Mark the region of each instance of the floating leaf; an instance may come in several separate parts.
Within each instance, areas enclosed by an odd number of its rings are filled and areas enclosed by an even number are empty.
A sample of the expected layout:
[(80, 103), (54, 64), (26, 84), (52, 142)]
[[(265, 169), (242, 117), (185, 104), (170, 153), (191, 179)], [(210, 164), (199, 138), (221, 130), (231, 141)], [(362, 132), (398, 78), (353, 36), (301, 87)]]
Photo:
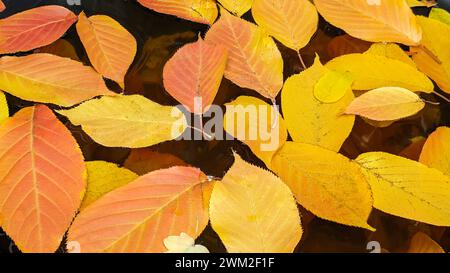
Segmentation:
[(318, 15), (314, 6), (307, 0), (255, 0), (252, 9), (252, 13), (253, 17), (259, 26), (263, 27), (268, 33), (286, 46), (297, 51), (306, 46), (317, 29), (318, 21)]
[(199, 36), (198, 41), (184, 46), (176, 52), (174, 56), (166, 63), (163, 74), (164, 86), (167, 91), (190, 111), (197, 114), (201, 114), (206, 111), (213, 102), (218, 90), (223, 77), (227, 61), (227, 51), (224, 47), (208, 44)]
[(342, 73), (335, 71), (329, 71), (321, 77), (314, 87), (314, 95), (316, 99), (324, 103), (335, 103), (341, 99), (347, 94), (352, 92), (352, 84), (353, 80), (351, 75), (347, 73)]
[(218, 1), (222, 6), (233, 14), (239, 17), (240, 17), (244, 14), (251, 9), (254, 0), (238, 0), (240, 1), (232, 0), (218, 0)]
[(91, 67), (85, 66), (81, 63), (73, 60), (44, 53), (39, 53), (21, 57), (11, 57), (7, 56), (0, 58), (0, 89), (22, 99), (38, 102), (47, 103), (51, 103), (62, 106), (71, 106), (100, 95), (114, 95), (116, 94), (108, 90), (101, 76), (94, 71)]
[(67, 129), (45, 105), (40, 105), (32, 107), (23, 108), (0, 126), (0, 219), (2, 228), (14, 241), (22, 252), (52, 252), (56, 251), (80, 204), (84, 194), (86, 185), (86, 174), (83, 156), (75, 140)]
[(221, 182), (217, 182), (212, 193), (210, 203), (210, 211), (211, 225), (221, 239), (228, 251), (232, 253), (249, 252), (256, 253), (293, 252), (302, 235), (302, 231), (299, 214), (295, 201), (288, 187), (277, 177), (268, 171), (259, 168), (243, 161), (239, 156), (235, 155), (235, 161), (233, 165), (228, 171)]
[(206, 35), (206, 41), (213, 44), (226, 46), (229, 54), (227, 66), (225, 72), (225, 77), (241, 87), (252, 89), (264, 96), (268, 98), (275, 98), (283, 84), (283, 62), (281, 54), (272, 38), (255, 25), (238, 17), (233, 16), (226, 11), (222, 10), (220, 19), (210, 29)]
[(417, 232), (413, 237), (411, 240), (410, 245), (408, 251), (408, 253), (445, 253), (441, 246), (432, 239), (429, 236), (422, 232)]
[(218, 11), (214, 0), (138, 0), (139, 3), (144, 6), (157, 12), (162, 13), (173, 15), (184, 19), (196, 22), (205, 24), (212, 25), (216, 19), (218, 15)]
[(88, 206), (107, 193), (112, 191), (115, 189), (125, 185), (134, 180), (138, 177), (138, 175), (127, 169), (119, 167), (116, 164), (103, 161), (93, 161), (89, 162), (86, 162), (87, 172), (88, 176), (86, 193), (83, 200), (80, 210), (82, 210)]
[(1, 90), (0, 93), (0, 124), (9, 117), (9, 110), (5, 95), (4, 94)]
[(380, 152), (371, 152), (360, 155), (356, 160), (363, 170), (371, 186), (374, 200), (374, 207), (384, 212), (398, 216), (438, 226), (450, 226), (450, 182), (450, 178), (446, 176), (441, 172), (414, 161), (386, 153)]
[(50, 44), (60, 38), (77, 19), (76, 15), (69, 10), (61, 6), (52, 5), (35, 8), (21, 12), (0, 20), (0, 54), (20, 52), (21, 51), (27, 51)]
[(275, 172), (290, 188), (294, 194), (298, 203), (317, 216), (324, 219), (347, 225), (365, 228), (370, 230), (374, 230), (366, 223), (372, 208), (372, 199), (370, 189), (362, 173), (359, 169), (358, 165), (352, 162), (347, 158), (335, 152), (313, 145), (301, 143), (287, 142), (275, 155), (272, 161), (271, 170)]
[(450, 127), (439, 127), (433, 133), (429, 135), (423, 147), (420, 157), (419, 161), (424, 164), (432, 168), (438, 169), (448, 176), (450, 177)]
[(297, 142), (303, 142), (321, 146), (337, 152), (351, 132), (355, 120), (354, 116), (350, 116), (342, 115), (348, 105), (355, 98), (351, 90), (341, 99), (335, 103), (323, 103), (315, 98), (314, 93), (314, 88), (318, 81), (331, 70), (323, 66), (317, 57), (313, 66), (297, 75), (291, 76), (285, 83), (281, 96), (282, 107), (287, 127), (292, 139)]
[(227, 132), (234, 137), (248, 145), (254, 154), (264, 162), (269, 167), (273, 156), (278, 149), (287, 141), (287, 131), (285, 123), (282, 117), (279, 113), (277, 109), (261, 100), (253, 97), (245, 96), (241, 96), (230, 103), (226, 104), (226, 112), (224, 118), (224, 127)]
[(375, 1), (376, 3), (366, 0), (314, 0), (316, 7), (321, 15), (330, 23), (344, 30), (349, 34), (357, 38), (373, 42), (397, 42), (409, 45), (416, 45), (420, 42), (422, 33), (413, 13), (404, 0)]
[(347, 114), (359, 115), (366, 118), (376, 121), (393, 121), (414, 115), (424, 108), (425, 104), (418, 95), (406, 89), (397, 87), (384, 87), (369, 91), (356, 98), (347, 108), (345, 112)]
[(414, 62), (403, 50), (399, 45), (391, 43), (374, 43), (365, 53), (377, 55), (386, 57), (392, 59), (398, 60), (410, 65), (414, 67), (416, 67), (415, 63)]
[(450, 13), (445, 10), (445, 9), (438, 8), (434, 8), (430, 10), (429, 18), (437, 20), (450, 26)]
[(91, 63), (96, 70), (105, 77), (115, 81), (124, 89), (124, 77), (136, 54), (137, 48), (137, 44), (135, 39), (127, 30), (111, 17), (103, 15), (96, 15), (88, 18), (83, 11), (81, 12), (76, 26), (78, 34), (85, 49)]
[(89, 206), (76, 217), (68, 233), (68, 241), (77, 241), (81, 246), (80, 252), (163, 252), (167, 250), (162, 241), (169, 236), (184, 232), (194, 239), (201, 233), (208, 223), (208, 210), (209, 196), (212, 184), (208, 182), (206, 176), (198, 169), (186, 167), (174, 167), (169, 169), (156, 171), (143, 176), (105, 195)]
[(159, 143), (177, 138), (184, 130), (186, 125), (186, 121), (182, 112), (175, 107), (160, 105), (139, 95), (133, 95), (127, 96), (120, 95), (112, 97), (105, 96), (98, 99), (88, 101), (72, 109), (57, 111), (58, 113), (68, 117), (72, 124), (77, 125), (81, 125), (83, 130), (98, 143), (108, 147), (120, 147), (137, 148), (151, 146)]
[(149, 172), (176, 166), (187, 166), (189, 165), (179, 158), (171, 154), (165, 153), (161, 153), (150, 150), (147, 148), (143, 148), (139, 149), (133, 149), (124, 163), (124, 167), (140, 175), (148, 174)]
[(330, 69), (342, 72), (348, 72), (352, 75), (354, 80), (353, 85), (353, 90), (369, 90), (387, 86), (395, 86), (405, 88), (415, 92), (417, 91), (431, 93), (434, 89), (433, 83), (422, 73), (410, 65), (398, 60), (388, 58), (383, 56), (366, 53), (362, 54), (354, 54), (344, 55), (336, 58), (327, 63), (326, 67)]

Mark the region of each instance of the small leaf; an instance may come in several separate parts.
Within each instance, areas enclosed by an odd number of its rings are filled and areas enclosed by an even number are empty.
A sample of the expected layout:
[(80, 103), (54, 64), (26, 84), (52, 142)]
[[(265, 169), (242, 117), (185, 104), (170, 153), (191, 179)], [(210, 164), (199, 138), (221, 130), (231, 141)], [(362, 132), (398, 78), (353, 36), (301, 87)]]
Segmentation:
[(239, 17), (240, 17), (244, 14), (251, 9), (254, 0), (238, 0), (240, 1), (232, 0), (218, 0), (218, 1), (222, 6), (233, 14)]
[(219, 236), (227, 249), (231, 253), (268, 253), (293, 252), (303, 233), (298, 210), (294, 199), (288, 187), (277, 177), (271, 173), (243, 161), (239, 156), (235, 155), (235, 161), (233, 165), (228, 171), (221, 182), (217, 182), (212, 193), (210, 203), (210, 215), (212, 227)]
[(450, 13), (445, 10), (445, 9), (438, 8), (434, 8), (430, 10), (429, 18), (437, 20), (450, 26)]
[(414, 115), (424, 108), (425, 104), (418, 95), (406, 89), (397, 87), (383, 87), (385, 88), (380, 88), (369, 91), (356, 98), (347, 108), (345, 112), (347, 114), (359, 115), (366, 118), (376, 121), (393, 121)]
[(377, 1), (377, 4), (371, 4), (371, 2), (366, 0), (314, 0), (316, 7), (322, 16), (330, 23), (342, 29), (352, 36), (361, 39), (373, 42), (395, 42), (402, 43), (406, 45), (416, 45), (420, 42), (422, 33), (413, 13), (404, 0)]
[(5, 95), (1, 90), (0, 92), (0, 124), (4, 122), (9, 116), (9, 110), (7, 102)]
[(77, 125), (81, 125), (83, 130), (98, 143), (108, 147), (120, 147), (137, 148), (151, 146), (159, 143), (177, 138), (185, 130), (186, 122), (184, 115), (175, 107), (160, 105), (139, 95), (131, 95), (129, 96), (119, 95), (114, 97), (105, 96), (98, 99), (88, 101), (72, 109), (57, 111), (58, 113), (68, 117), (72, 124)]
[(407, 252), (410, 253), (445, 253), (441, 246), (432, 239), (429, 236), (422, 232), (417, 232), (413, 237), (411, 240), (409, 248)]
[(342, 73), (335, 71), (329, 71), (321, 77), (314, 87), (314, 95), (316, 99), (324, 103), (334, 103), (340, 100), (347, 94), (353, 90), (351, 89), (353, 80), (351, 75), (347, 73)]
[(424, 164), (432, 168), (438, 169), (448, 176), (450, 177), (450, 127), (439, 127), (433, 133), (429, 135), (423, 147), (420, 157), (419, 161)]
[(371, 186), (374, 200), (374, 207), (384, 212), (394, 215), (438, 226), (450, 226), (450, 182), (450, 178), (446, 176), (441, 172), (414, 161), (382, 152), (371, 152), (360, 155), (356, 160), (364, 172)]
[(318, 23), (318, 15), (314, 6), (307, 0), (255, 0), (252, 9), (252, 13), (253, 17), (259, 26), (263, 27), (269, 34), (289, 48), (297, 51), (306, 46), (317, 29)]
[(119, 167), (116, 164), (103, 161), (91, 161), (86, 163), (88, 177), (87, 184), (87, 190), (80, 208), (80, 211), (84, 209), (88, 206), (107, 193), (112, 191), (115, 189), (125, 185), (134, 180), (138, 177), (138, 175), (127, 169)]
[(313, 145), (301, 143), (287, 142), (278, 152), (273, 158), (271, 168), (290, 188), (294, 194), (298, 203), (317, 216), (324, 219), (347, 225), (365, 228), (370, 230), (374, 229), (367, 224), (367, 220), (372, 210), (372, 198), (369, 186), (366, 181), (363, 173), (359, 170), (359, 166), (345, 157), (335, 152)]
[(83, 11), (81, 12), (76, 26), (77, 32), (84, 47), (91, 63), (96, 70), (105, 77), (114, 81), (124, 88), (124, 77), (136, 54), (137, 48), (137, 44), (135, 38), (119, 23), (110, 17), (103, 15), (96, 15), (88, 18)]
[(138, 149), (133, 149), (124, 163), (124, 167), (140, 175), (148, 174), (149, 172), (176, 166), (188, 166), (188, 164), (179, 158), (171, 154), (165, 153), (161, 153), (153, 151), (147, 148), (142, 148)]
[(86, 187), (86, 173), (83, 156), (79, 147), (70, 132), (55, 116), (50, 109), (43, 105), (23, 108), (12, 117), (0, 125), (0, 220), (2, 228), (12, 239), (22, 252), (53, 252), (57, 250), (65, 233), (81, 203)]
[(22, 99), (37, 102), (50, 103), (62, 106), (71, 106), (100, 95), (114, 95), (116, 94), (108, 90), (101, 76), (90, 67), (86, 66), (79, 62), (64, 58), (44, 53), (39, 53), (21, 57), (11, 57), (7, 56), (0, 58), (0, 89)]
[(212, 184), (208, 182), (206, 176), (198, 169), (186, 167), (174, 167), (169, 169), (156, 171), (143, 176), (105, 195), (89, 206), (77, 216), (68, 232), (68, 241), (77, 241), (81, 246), (80, 252), (119, 252), (123, 253), (138, 252), (163, 252), (167, 250), (162, 241), (169, 236), (183, 232), (196, 239), (208, 223), (208, 204)]
[[(185, 106), (191, 113), (201, 114), (205, 112), (213, 102), (221, 83), (227, 62), (227, 51), (224, 47), (208, 44), (200, 37), (198, 41), (184, 46), (176, 52), (174, 56), (165, 64), (163, 75), (165, 89), (176, 99)], [(202, 100), (197, 102), (198, 98)]]
[(23, 51), (27, 51), (50, 44), (60, 38), (77, 19), (76, 15), (69, 10), (61, 6), (53, 5), (48, 5), (35, 8), (21, 12), (0, 20), (0, 54), (13, 53)]

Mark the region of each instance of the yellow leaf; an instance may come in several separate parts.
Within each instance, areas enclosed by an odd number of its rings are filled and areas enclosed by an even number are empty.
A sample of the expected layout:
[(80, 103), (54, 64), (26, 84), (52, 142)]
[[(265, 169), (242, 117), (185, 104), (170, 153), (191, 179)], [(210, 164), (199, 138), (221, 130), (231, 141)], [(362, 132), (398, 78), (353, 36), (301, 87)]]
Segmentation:
[(298, 210), (290, 189), (277, 177), (268, 171), (261, 169), (246, 162), (236, 155), (234, 164), (228, 171), (221, 182), (216, 183), (210, 199), (210, 218), (212, 226), (219, 236), (229, 252), (259, 253), (292, 252), (302, 236), (302, 229)]
[(124, 89), (124, 79), (129, 67), (133, 61), (137, 50), (137, 44), (135, 39), (127, 30), (111, 17), (103, 15), (96, 15), (88, 18), (83, 11), (81, 12), (76, 26), (78, 34), (85, 48), (90, 61), (94, 68), (105, 77), (117, 82)]
[(371, 186), (374, 200), (374, 207), (384, 212), (401, 217), (418, 221), (438, 226), (450, 226), (450, 178), (446, 176), (441, 172), (435, 169), (430, 168), (420, 163), (401, 157), (381, 152), (371, 152), (360, 155), (356, 160), (364, 172)]
[(0, 124), (9, 117), (9, 110), (6, 98), (3, 92), (1, 90), (0, 93)]
[(432, 168), (438, 169), (448, 176), (450, 177), (450, 127), (439, 127), (428, 137), (423, 147), (421, 152), (419, 161), (424, 164)]
[(414, 67), (416, 67), (416, 66), (414, 62), (403, 50), (399, 45), (391, 43), (374, 43), (365, 53), (383, 56), (391, 59), (395, 59), (401, 61)]
[(374, 121), (393, 121), (414, 115), (424, 108), (425, 104), (418, 95), (406, 89), (397, 87), (384, 87), (369, 91), (356, 98), (347, 108), (345, 112), (347, 114), (359, 115)]
[(186, 121), (182, 112), (175, 107), (160, 105), (139, 95), (133, 95), (127, 96), (120, 95), (113, 97), (109, 97), (105, 96), (98, 99), (88, 101), (72, 109), (56, 111), (67, 117), (75, 125), (81, 125), (82, 129), (96, 142), (108, 147), (120, 147), (137, 148), (155, 145), (159, 143), (177, 138), (184, 130), (186, 125)]
[(450, 13), (443, 9), (439, 8), (434, 8), (430, 11), (429, 18), (437, 20), (450, 26)]
[(282, 108), (288, 130), (293, 140), (297, 142), (303, 142), (321, 146), (337, 152), (351, 132), (355, 120), (354, 116), (350, 116), (342, 115), (348, 105), (355, 98), (351, 91), (347, 93), (344, 97), (335, 103), (323, 103), (315, 98), (314, 93), (314, 88), (318, 81), (331, 70), (323, 66), (317, 57), (313, 66), (297, 75), (290, 77), (285, 83), (281, 96)]
[(234, 137), (248, 145), (254, 154), (264, 162), (269, 167), (274, 153), (287, 141), (287, 131), (285, 123), (277, 108), (274, 114), (274, 107), (259, 99), (247, 96), (241, 96), (230, 103), (226, 104), (226, 112), (224, 118), (224, 127), (227, 132)]
[(278, 152), (273, 158), (271, 168), (290, 188), (294, 194), (298, 203), (314, 214), (321, 218), (343, 224), (374, 230), (366, 223), (372, 209), (372, 199), (370, 189), (363, 174), (359, 169), (358, 165), (338, 153), (312, 145), (301, 143), (287, 142)]
[(317, 29), (318, 21), (318, 15), (314, 6), (307, 0), (255, 0), (252, 9), (252, 13), (253, 17), (259, 26), (263, 27), (268, 33), (286, 46), (297, 51), (306, 46)]
[(210, 29), (207, 33), (205, 40), (210, 43), (225, 46), (228, 50), (228, 62), (225, 71), (225, 77), (241, 87), (252, 89), (264, 96), (268, 98), (275, 98), (279, 92), (283, 84), (283, 61), (281, 54), (272, 38), (254, 24), (232, 15), (222, 8), (221, 13), (221, 17)]
[(314, 0), (316, 7), (322, 16), (330, 23), (342, 29), (351, 35), (357, 38), (373, 42), (396, 42), (408, 45), (416, 45), (420, 42), (422, 33), (413, 13), (404, 0), (373, 1), (363, 0)]
[(410, 245), (408, 251), (408, 253), (445, 253), (441, 246), (432, 239), (429, 236), (422, 232), (417, 232), (413, 237), (411, 240)]
[(341, 99), (347, 94), (352, 91), (352, 84), (353, 80), (351, 75), (348, 73), (342, 73), (335, 71), (328, 71), (325, 75), (321, 77), (314, 87), (314, 94), (315, 98), (324, 103), (335, 103)]
[(254, 0), (218, 0), (218, 1), (222, 6), (233, 14), (239, 17), (240, 17), (244, 14), (251, 9)]
[(417, 91), (431, 93), (434, 89), (433, 83), (422, 73), (410, 65), (398, 60), (392, 59), (382, 56), (365, 53), (361, 54), (351, 54), (338, 57), (325, 64), (327, 68), (343, 72), (350, 72), (354, 79), (353, 86), (353, 90), (369, 90), (387, 86), (395, 86), (405, 88), (415, 92)]
[(430, 0), (406, 0), (406, 4), (407, 3), (409, 7), (430, 7), (436, 5), (436, 3), (431, 3), (434, 1)]
[(117, 188), (121, 187), (138, 178), (138, 175), (131, 171), (127, 169), (119, 167), (116, 164), (103, 161), (92, 161), (90, 162), (86, 162), (87, 171), (88, 175), (86, 193), (83, 200), (81, 205), (80, 210), (82, 210), (95, 201), (104, 195), (112, 191)]

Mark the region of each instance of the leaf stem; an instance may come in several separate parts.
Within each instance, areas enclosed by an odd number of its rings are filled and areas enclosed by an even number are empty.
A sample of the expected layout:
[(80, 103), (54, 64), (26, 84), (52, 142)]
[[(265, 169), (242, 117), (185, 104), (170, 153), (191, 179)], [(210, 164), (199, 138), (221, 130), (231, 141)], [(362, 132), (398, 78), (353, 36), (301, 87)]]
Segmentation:
[(301, 64), (303, 68), (303, 70), (306, 70), (307, 68), (307, 66), (306, 66), (304, 61), (301, 55), (300, 51), (297, 51), (297, 54)]
[(277, 107), (275, 98), (271, 98), (272, 105), (273, 109), (272, 112), (275, 116), (274, 120), (272, 122), (272, 127), (270, 128), (275, 129), (277, 127), (279, 120), (278, 121), (279, 116), (279, 112), (278, 107)]
[(433, 94), (444, 100), (449, 103), (450, 103), (450, 99), (439, 93), (435, 91), (433, 91)]

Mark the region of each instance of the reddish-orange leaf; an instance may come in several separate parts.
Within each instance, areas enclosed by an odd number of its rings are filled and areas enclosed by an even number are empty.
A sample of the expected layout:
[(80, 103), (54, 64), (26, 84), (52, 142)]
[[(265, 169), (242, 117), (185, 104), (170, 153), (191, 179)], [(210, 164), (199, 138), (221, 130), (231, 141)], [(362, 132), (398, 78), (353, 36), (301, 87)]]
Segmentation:
[(0, 0), (0, 12), (4, 11), (6, 8), (5, 4)]
[(44, 6), (24, 11), (11, 16), (4, 19), (0, 20), (0, 54), (11, 53), (30, 50), (50, 44), (60, 38), (77, 19), (76, 15), (69, 10), (61, 6), (51, 5), (49, 6)]
[(198, 169), (187, 167), (173, 167), (173, 168), (155, 171), (141, 177), (126, 185), (108, 193), (89, 206), (78, 215), (69, 231), (68, 242), (76, 242), (80, 247), (80, 252), (163, 252), (167, 250), (162, 241), (170, 235), (178, 235), (183, 231), (193, 238), (198, 237), (208, 223), (208, 206), (212, 183), (207, 182), (207, 177)]
[(197, 114), (200, 114), (206, 111), (212, 103), (216, 95), (222, 80), (227, 60), (227, 50), (223, 47), (219, 45), (207, 44), (200, 36), (197, 42), (186, 45), (176, 52), (174, 56), (166, 63), (163, 74), (164, 86), (167, 91), (190, 111)]
[(81, 203), (86, 188), (86, 171), (83, 156), (75, 140), (67, 129), (55, 116), (50, 109), (43, 105), (39, 105), (22, 109), (0, 126), (0, 220), (1, 226), (23, 252), (53, 252), (57, 250), (64, 235)]
[(189, 165), (179, 158), (171, 154), (153, 151), (148, 148), (142, 148), (138, 149), (133, 149), (124, 163), (124, 167), (140, 175), (148, 174), (149, 172), (176, 166), (187, 166)]
[(334, 58), (342, 55), (356, 53), (362, 53), (367, 51), (371, 47), (371, 43), (366, 41), (355, 38), (347, 34), (341, 35), (336, 37), (331, 40), (327, 46), (327, 52), (330, 58)]

